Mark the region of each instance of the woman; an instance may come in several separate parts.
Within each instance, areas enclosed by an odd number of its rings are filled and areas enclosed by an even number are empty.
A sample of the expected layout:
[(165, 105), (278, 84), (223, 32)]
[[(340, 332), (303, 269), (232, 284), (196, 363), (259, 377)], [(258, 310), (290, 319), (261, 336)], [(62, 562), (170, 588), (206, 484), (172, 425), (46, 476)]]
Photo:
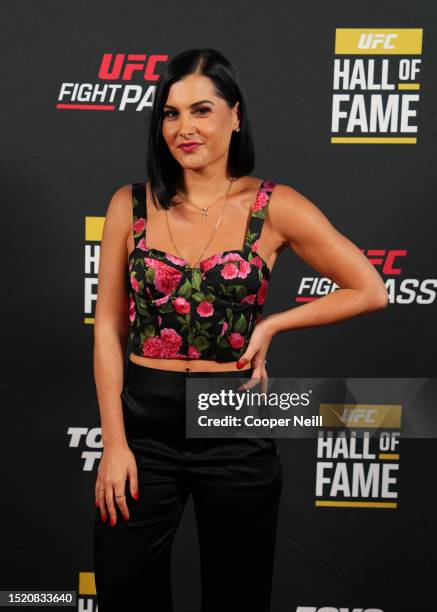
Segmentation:
[[(361, 251), (334, 228), (313, 203), (289, 186), (250, 176), (255, 161), (246, 103), (235, 69), (220, 53), (211, 49), (196, 49), (179, 54), (167, 66), (158, 84), (149, 127), (148, 182), (123, 186), (115, 192), (109, 204), (102, 239), (95, 324), (94, 367), (104, 446), (96, 483), (95, 572), (99, 611), (151, 609), (155, 612), (172, 610), (170, 559), (172, 541), (189, 493), (193, 495), (201, 552), (202, 612), (233, 610), (261, 612), (269, 611), (278, 507), (282, 484), (282, 471), (275, 440), (260, 438), (206, 439), (185, 437), (185, 383), (189, 377), (245, 378), (247, 386), (266, 381), (265, 357), (272, 338), (280, 331), (331, 323), (386, 306), (387, 294), (383, 282)], [(268, 283), (277, 255), (287, 246), (322, 274), (337, 282), (339, 290), (303, 306), (260, 318)], [(124, 354), (129, 333), (132, 345), (126, 373), (123, 379)]]

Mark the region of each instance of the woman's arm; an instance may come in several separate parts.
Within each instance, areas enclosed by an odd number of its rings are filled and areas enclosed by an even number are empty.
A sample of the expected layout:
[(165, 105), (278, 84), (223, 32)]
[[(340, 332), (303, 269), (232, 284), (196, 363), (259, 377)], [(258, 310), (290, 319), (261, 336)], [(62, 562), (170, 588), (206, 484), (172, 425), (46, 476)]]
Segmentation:
[(132, 226), (132, 205), (131, 184), (118, 189), (111, 198), (105, 219), (99, 261), (98, 288), (94, 330), (94, 374), (101, 420), (103, 451), (99, 466), (95, 487), (96, 504), (100, 509), (102, 520), (106, 521), (108, 512), (113, 526), (117, 521), (116, 507), (119, 508), (125, 520), (129, 520), (129, 511), (126, 501), (126, 482), (128, 478), (130, 494), (138, 500), (138, 487), (137, 468), (135, 458), (127, 442), (124, 426), (121, 393), (123, 386), (124, 359), (129, 330), (129, 298), (126, 286), (127, 246), (127, 238)]
[(100, 252), (97, 301), (96, 305), (94, 331), (94, 374), (101, 420), (103, 444), (105, 448), (111, 445), (127, 445), (124, 428), (120, 394), (122, 390), (124, 366), (124, 358), (129, 329), (129, 318), (128, 314), (129, 302), (125, 279), (127, 260), (127, 237), (131, 228), (129, 212), (131, 205), (131, 185), (125, 185), (117, 190), (111, 198), (105, 219)]
[(335, 229), (331, 223), (314, 203), (294, 189), (286, 185), (276, 185), (269, 207), (269, 213), (271, 225), (285, 245), (290, 247), (297, 255), (319, 273), (333, 281), (340, 287), (333, 292), (301, 306), (267, 316), (262, 322), (267, 325), (272, 335), (280, 331), (328, 324), (383, 308), (388, 304), (388, 295), (382, 279), (376, 270), (355, 244)]

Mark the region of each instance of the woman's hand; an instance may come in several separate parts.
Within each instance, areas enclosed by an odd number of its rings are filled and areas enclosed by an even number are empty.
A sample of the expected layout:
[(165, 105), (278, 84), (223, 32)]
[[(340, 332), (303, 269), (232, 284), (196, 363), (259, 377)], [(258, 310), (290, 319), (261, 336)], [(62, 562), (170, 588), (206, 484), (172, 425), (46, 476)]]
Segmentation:
[(107, 511), (109, 512), (111, 525), (114, 526), (117, 519), (116, 504), (117, 504), (125, 520), (129, 520), (129, 513), (126, 502), (126, 479), (129, 478), (129, 486), (132, 497), (136, 500), (138, 499), (138, 486), (137, 467), (135, 457), (128, 445), (124, 445), (110, 446), (104, 449), (99, 465), (97, 478), (95, 488), (96, 507), (100, 507), (101, 516), (103, 521), (107, 521)]
[(244, 365), (250, 362), (253, 369), (252, 375), (248, 382), (242, 385), (239, 389), (244, 390), (252, 388), (261, 381), (261, 392), (266, 392), (268, 378), (265, 366), (265, 360), (269, 345), (273, 337), (274, 333), (267, 319), (263, 319), (262, 321), (258, 322), (253, 331), (248, 345), (246, 350), (238, 360), (237, 365)]

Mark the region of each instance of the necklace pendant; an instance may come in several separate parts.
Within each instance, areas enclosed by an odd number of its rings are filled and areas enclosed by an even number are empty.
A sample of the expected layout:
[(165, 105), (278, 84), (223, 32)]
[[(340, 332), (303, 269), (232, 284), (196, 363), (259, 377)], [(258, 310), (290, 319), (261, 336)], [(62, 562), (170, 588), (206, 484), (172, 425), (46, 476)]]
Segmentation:
[(207, 208), (205, 207), (201, 209), (202, 211), (202, 220), (203, 222), (206, 218), (208, 213), (207, 211)]

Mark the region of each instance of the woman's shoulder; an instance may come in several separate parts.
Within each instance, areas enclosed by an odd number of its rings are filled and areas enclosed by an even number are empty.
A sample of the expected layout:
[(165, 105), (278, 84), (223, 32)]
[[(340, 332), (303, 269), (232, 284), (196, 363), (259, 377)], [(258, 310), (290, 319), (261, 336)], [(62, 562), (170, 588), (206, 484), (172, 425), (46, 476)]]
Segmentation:
[(271, 185), (272, 191), (272, 204), (275, 204), (270, 208), (275, 208), (279, 210), (288, 210), (307, 205), (314, 205), (310, 199), (297, 189), (291, 185), (285, 183), (281, 183), (274, 180), (266, 180), (266, 183)]
[(328, 220), (319, 206), (307, 196), (293, 186), (284, 183), (274, 182), (274, 188), (271, 195), (269, 209), (269, 216), (272, 226), (277, 232), (283, 236), (287, 236), (288, 242), (293, 237), (295, 238), (300, 235), (310, 236), (319, 227), (326, 227)]
[(126, 184), (117, 188), (110, 194), (108, 206), (108, 213), (113, 214), (118, 211), (122, 211), (127, 208), (127, 203), (130, 203), (132, 198), (132, 184)]
[(124, 229), (130, 227), (132, 220), (132, 204), (133, 200), (132, 195), (132, 184), (124, 184), (113, 191), (110, 196), (105, 217), (105, 224), (118, 226)]
[(249, 182), (249, 189), (258, 189), (261, 185), (275, 192), (275, 199), (283, 201), (293, 199), (300, 197), (305, 197), (300, 192), (289, 184), (281, 183), (268, 176), (263, 177), (246, 177), (251, 182), (251, 186)]

